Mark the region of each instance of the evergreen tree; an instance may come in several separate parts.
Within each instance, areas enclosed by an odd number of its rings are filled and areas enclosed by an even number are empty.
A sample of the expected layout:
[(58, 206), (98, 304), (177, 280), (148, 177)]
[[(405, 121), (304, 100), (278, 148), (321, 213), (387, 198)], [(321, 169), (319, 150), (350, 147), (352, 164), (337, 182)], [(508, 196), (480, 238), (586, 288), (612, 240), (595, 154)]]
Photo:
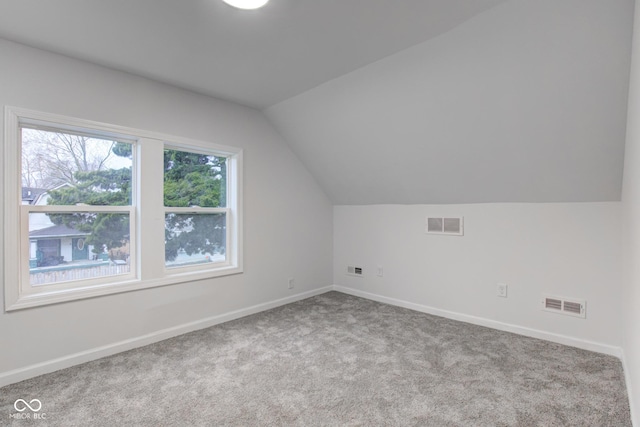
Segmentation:
[[(164, 150), (164, 203), (166, 207), (224, 207), (226, 203), (226, 159), (208, 155), (172, 150)], [(50, 191), (49, 205), (72, 205), (83, 204), (96, 206), (125, 206), (131, 204), (131, 168), (79, 171), (74, 174), (75, 184)], [(187, 255), (210, 253), (224, 253), (226, 230), (225, 216), (220, 214), (171, 213), (166, 215), (165, 228), (165, 256), (168, 261), (175, 260), (181, 248)], [(84, 213), (48, 214), (54, 224), (63, 224), (81, 231), (89, 233), (86, 243), (94, 246), (95, 253), (124, 246), (129, 240), (129, 215), (113, 213)], [(117, 143), (111, 148), (114, 155), (131, 158), (131, 144)]]
[[(107, 169), (89, 171), (75, 171), (74, 176), (74, 183), (49, 191), (48, 205), (75, 205), (110, 206), (125, 206), (131, 204), (131, 168)], [(123, 247), (130, 239), (129, 217), (125, 214), (111, 213), (77, 212), (79, 213), (67, 213), (47, 214), (54, 224), (62, 224), (89, 234), (84, 241), (93, 247), (94, 253), (99, 254), (105, 250)], [(115, 143), (112, 149), (113, 153), (122, 157), (131, 157), (131, 144)]]
[[(165, 150), (164, 157), (164, 203), (166, 207), (226, 207), (226, 159), (209, 155), (172, 150)], [(200, 253), (223, 253), (225, 247), (226, 225), (224, 215), (216, 214), (178, 214), (172, 213), (167, 215), (165, 223), (165, 258), (169, 261), (175, 260), (181, 248), (188, 255)]]

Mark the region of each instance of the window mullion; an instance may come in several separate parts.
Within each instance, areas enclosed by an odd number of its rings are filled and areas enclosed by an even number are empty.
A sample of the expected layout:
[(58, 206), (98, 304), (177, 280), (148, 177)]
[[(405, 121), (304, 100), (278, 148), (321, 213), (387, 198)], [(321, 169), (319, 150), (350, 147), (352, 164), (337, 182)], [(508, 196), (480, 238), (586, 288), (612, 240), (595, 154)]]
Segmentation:
[(147, 280), (161, 278), (164, 274), (164, 204), (163, 189), (164, 175), (163, 166), (164, 146), (162, 141), (152, 139), (142, 138), (138, 142), (138, 185), (137, 197), (139, 209), (138, 254), (140, 261), (140, 279)]

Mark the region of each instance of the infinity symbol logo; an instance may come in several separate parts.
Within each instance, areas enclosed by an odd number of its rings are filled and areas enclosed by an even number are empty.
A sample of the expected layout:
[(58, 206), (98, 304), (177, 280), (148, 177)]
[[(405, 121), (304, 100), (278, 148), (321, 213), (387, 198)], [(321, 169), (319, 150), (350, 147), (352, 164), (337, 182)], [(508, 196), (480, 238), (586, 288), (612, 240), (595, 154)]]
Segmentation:
[(28, 404), (24, 399), (19, 399), (14, 402), (14, 407), (16, 411), (20, 412), (24, 412), (27, 408), (31, 410), (33, 412), (37, 412), (41, 410), (42, 406), (42, 404), (40, 400), (36, 399), (31, 400)]

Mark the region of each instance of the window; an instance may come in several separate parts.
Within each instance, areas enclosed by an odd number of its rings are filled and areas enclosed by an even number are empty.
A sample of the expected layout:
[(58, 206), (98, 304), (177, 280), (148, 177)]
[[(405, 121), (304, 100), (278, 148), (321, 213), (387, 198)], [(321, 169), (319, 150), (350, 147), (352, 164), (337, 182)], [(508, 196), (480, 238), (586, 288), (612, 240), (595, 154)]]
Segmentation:
[(164, 148), (164, 190), (165, 222), (165, 264), (168, 268), (193, 266), (205, 263), (226, 263), (226, 251), (227, 231), (226, 220), (228, 213), (226, 206), (226, 158), (201, 152), (183, 151), (172, 148)]
[(5, 303), (8, 310), (242, 272), (241, 239), (241, 149), (98, 123), (7, 107), (5, 117), (4, 172), (5, 202), (4, 220), (5, 250)]
[(135, 220), (135, 205), (132, 198), (133, 155), (135, 143), (103, 139), (96, 135), (46, 127), (27, 122), (19, 125), (21, 148), (21, 194), (28, 197), (21, 197), (21, 220), (28, 225), (28, 262), (22, 262), (30, 286), (25, 286), (25, 292), (32, 293), (31, 287), (48, 285), (49, 290), (69, 287), (65, 282), (102, 278), (105, 282), (113, 280), (112, 276), (124, 276), (117, 279), (132, 278), (136, 263), (131, 251), (135, 252), (135, 239), (131, 238)]

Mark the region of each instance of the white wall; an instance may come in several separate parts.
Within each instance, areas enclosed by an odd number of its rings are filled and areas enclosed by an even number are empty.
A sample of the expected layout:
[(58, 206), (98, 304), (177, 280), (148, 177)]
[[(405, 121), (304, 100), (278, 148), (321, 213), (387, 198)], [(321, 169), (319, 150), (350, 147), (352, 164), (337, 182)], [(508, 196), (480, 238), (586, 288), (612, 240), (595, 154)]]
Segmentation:
[(478, 15), (446, 33), (330, 81), (267, 109), (266, 114), (327, 192), (335, 205), (507, 202), (583, 202), (620, 200), (630, 59), (633, 0), (510, 0)]
[[(621, 205), (618, 201), (597, 203), (536, 204), (397, 205), (334, 206), (334, 283), (357, 293), (366, 292), (376, 296), (425, 307), (435, 313), (617, 355), (622, 341), (621, 324), (621, 232), (620, 227)], [(543, 293), (587, 300), (587, 318), (583, 319), (541, 311), (540, 300)], [(464, 237), (424, 234), (425, 218), (429, 216), (464, 216)], [(355, 264), (364, 268), (365, 277), (346, 276), (346, 264)], [(500, 298), (495, 295), (498, 281), (508, 285), (508, 298)], [(383, 266), (383, 277), (376, 276), (376, 266)]]
[[(332, 205), (307, 171), (259, 111), (185, 91), (130, 75), (0, 40), (0, 82), (0, 106), (9, 105), (236, 146), (244, 148), (244, 274), (176, 285), (0, 314), (0, 377), (10, 371), (149, 334), (154, 332), (331, 285)], [(296, 289), (286, 289), (289, 276), (295, 278)], [(4, 305), (0, 292), (0, 307)]]
[(625, 163), (622, 195), (624, 235), (623, 247), (624, 255), (624, 290), (623, 297), (626, 304), (624, 337), (623, 346), (627, 384), (631, 399), (632, 414), (636, 426), (640, 426), (640, 268), (640, 117), (640, 8), (636, 2), (633, 47), (632, 69), (631, 73), (625, 156)]

